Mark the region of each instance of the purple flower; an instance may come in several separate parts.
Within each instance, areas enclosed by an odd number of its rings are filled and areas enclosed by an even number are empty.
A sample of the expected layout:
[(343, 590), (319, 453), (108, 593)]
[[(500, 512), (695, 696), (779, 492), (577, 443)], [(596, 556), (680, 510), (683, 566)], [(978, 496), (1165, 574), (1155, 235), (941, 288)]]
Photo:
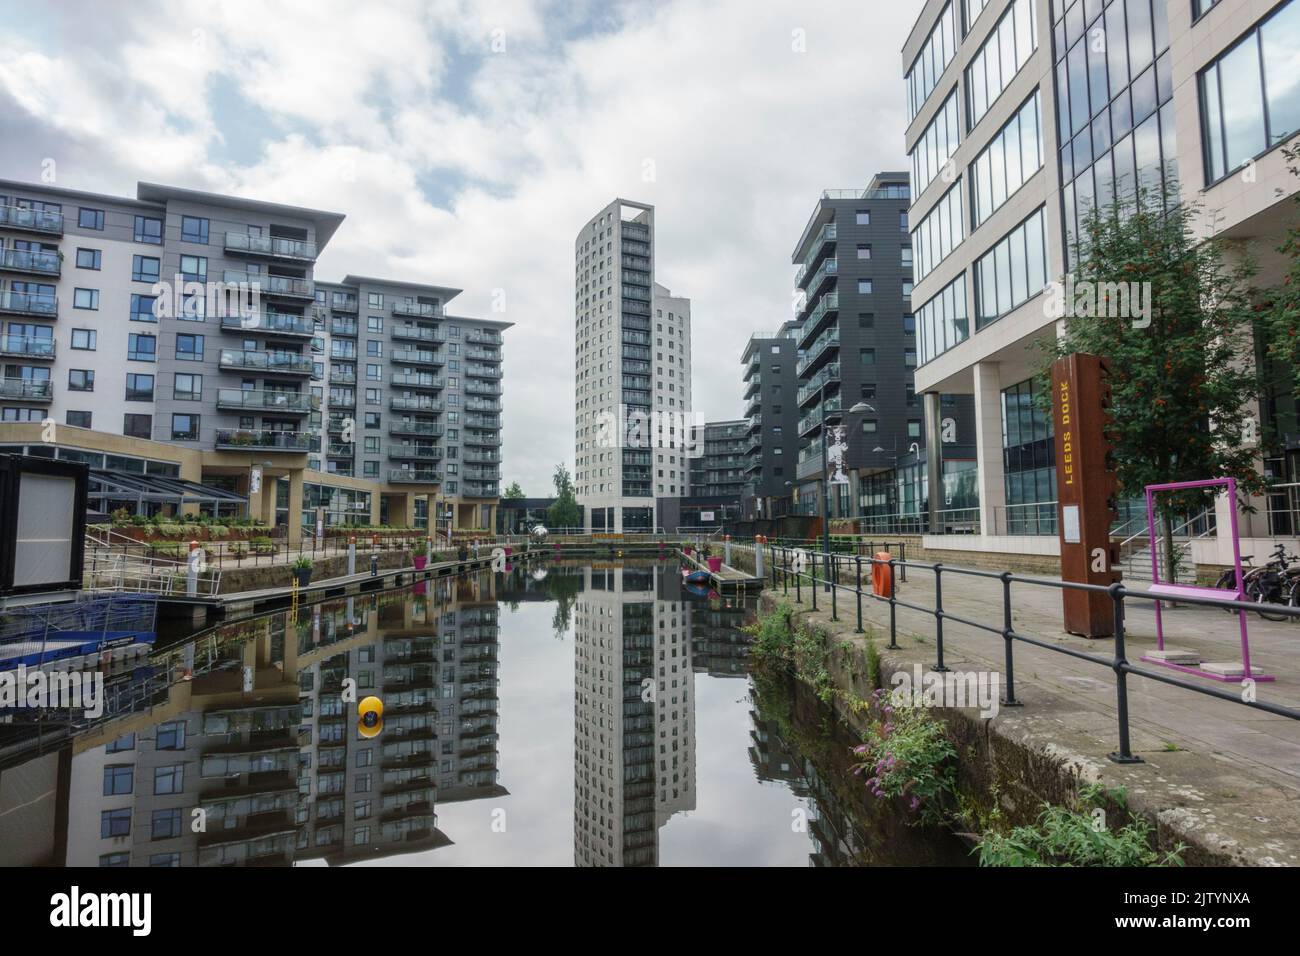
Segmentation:
[(919, 807), (920, 803), (919, 798), (915, 795), (913, 795), (910, 802), (910, 809), (914, 811)]

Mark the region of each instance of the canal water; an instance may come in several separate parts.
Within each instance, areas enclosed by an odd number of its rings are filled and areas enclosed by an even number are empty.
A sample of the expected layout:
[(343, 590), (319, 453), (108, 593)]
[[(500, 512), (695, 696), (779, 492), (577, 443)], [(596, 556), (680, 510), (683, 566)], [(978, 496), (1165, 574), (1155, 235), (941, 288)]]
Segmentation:
[[(0, 769), (0, 863), (104, 866), (327, 865), (469, 866), (496, 865), (865, 865), (970, 863), (969, 854), (950, 836), (920, 830), (872, 802), (850, 768), (851, 736), (812, 695), (785, 678), (749, 674), (744, 623), (753, 615), (746, 599), (685, 590), (674, 561), (594, 563), (549, 562), (307, 606), (222, 625), (167, 642), (147, 660), (111, 677), (109, 706), (102, 718), (78, 721), (68, 738), (44, 729), (40, 743), (10, 744)], [(368, 729), (359, 721), (357, 701), (373, 696), (383, 702), (382, 725)]]

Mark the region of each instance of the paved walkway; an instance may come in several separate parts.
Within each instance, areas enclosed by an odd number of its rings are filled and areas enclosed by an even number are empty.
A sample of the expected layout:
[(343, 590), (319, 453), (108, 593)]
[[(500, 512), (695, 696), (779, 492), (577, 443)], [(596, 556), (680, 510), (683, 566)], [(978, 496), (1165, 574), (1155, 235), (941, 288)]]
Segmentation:
[[(1016, 641), (1014, 655), (1016, 694), (1023, 708), (1003, 708), (996, 719), (1006, 732), (1077, 757), (1085, 777), (1123, 783), (1132, 794), (1150, 796), (1150, 804), (1175, 811), (1165, 822), (1238, 849), (1250, 861), (1300, 865), (1300, 722), (1131, 674), (1128, 681), (1132, 750), (1146, 762), (1122, 767), (1105, 759), (1119, 745), (1114, 674), (1108, 667)], [(1253, 670), (1277, 676), (1277, 681), (1255, 684), (1258, 699), (1300, 709), (1300, 623), (1269, 623), (1252, 614), (1248, 621)], [(1195, 651), (1211, 662), (1240, 660), (1238, 616), (1218, 609), (1184, 605), (1163, 611), (1166, 646)], [(1062, 631), (1061, 589), (1017, 583), (1011, 589), (1015, 632), (1107, 658), (1113, 653), (1113, 640), (1087, 640)], [(942, 579), (945, 612), (1002, 628), (1002, 585), (998, 580), (945, 572)], [(1004, 642), (1000, 636), (949, 620), (944, 625), (944, 657), (949, 670), (1004, 672)], [(1131, 598), (1126, 604), (1128, 658), (1135, 666), (1236, 695), (1239, 685), (1187, 675), (1139, 660), (1156, 645), (1153, 602)], [(899, 652), (887, 652), (895, 662), (935, 664), (934, 616), (898, 608)], [(934, 607), (934, 573), (913, 566), (897, 592), (901, 601)], [(875, 633), (880, 650), (888, 643), (889, 604), (863, 598), (864, 623)], [(838, 592), (839, 617), (843, 627), (853, 628), (856, 599), (851, 586)], [(829, 594), (818, 592), (819, 618), (829, 621)], [(802, 609), (812, 607), (805, 584)]]

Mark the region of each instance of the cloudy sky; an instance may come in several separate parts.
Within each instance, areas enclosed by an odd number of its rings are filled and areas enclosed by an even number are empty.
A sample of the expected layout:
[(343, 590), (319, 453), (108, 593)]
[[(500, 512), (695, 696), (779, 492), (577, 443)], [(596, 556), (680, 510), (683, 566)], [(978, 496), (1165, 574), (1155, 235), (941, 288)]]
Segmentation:
[(657, 206), (657, 280), (693, 300), (695, 410), (711, 420), (740, 416), (739, 354), (752, 331), (774, 329), (791, 314), (791, 251), (822, 188), (863, 187), (878, 170), (905, 168), (900, 50), (921, 0), (832, 2), (542, 2), (304, 0), (300, 2), (0, 0), (6, 29), (0, 39), (0, 178), (40, 181), (43, 162), (52, 159), (59, 186), (129, 195), (145, 180), (342, 212), (348, 217), (317, 265), (318, 278), (336, 280), (348, 271), (464, 288), (452, 309), (461, 314), (492, 315), (493, 290), (502, 290), (507, 320), (504, 481), (519, 480), (529, 495), (549, 494), (553, 466), (573, 459), (573, 240), (582, 223), (617, 195)]

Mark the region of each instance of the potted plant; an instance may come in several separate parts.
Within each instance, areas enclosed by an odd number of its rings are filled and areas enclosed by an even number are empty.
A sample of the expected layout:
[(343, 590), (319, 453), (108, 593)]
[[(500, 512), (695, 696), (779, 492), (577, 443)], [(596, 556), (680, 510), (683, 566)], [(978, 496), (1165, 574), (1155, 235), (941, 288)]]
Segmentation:
[(427, 556), (426, 554), (417, 552), (413, 550), (409, 552), (413, 565), (416, 570), (422, 570), (426, 567)]
[(303, 554), (297, 558), (291, 566), (293, 575), (297, 583), (300, 588), (305, 587), (310, 583), (312, 572), (314, 566), (311, 558)]
[(700, 552), (700, 557), (705, 560), (710, 571), (716, 573), (721, 570), (722, 558), (720, 555), (713, 555), (710, 546), (706, 544), (701, 547)]

